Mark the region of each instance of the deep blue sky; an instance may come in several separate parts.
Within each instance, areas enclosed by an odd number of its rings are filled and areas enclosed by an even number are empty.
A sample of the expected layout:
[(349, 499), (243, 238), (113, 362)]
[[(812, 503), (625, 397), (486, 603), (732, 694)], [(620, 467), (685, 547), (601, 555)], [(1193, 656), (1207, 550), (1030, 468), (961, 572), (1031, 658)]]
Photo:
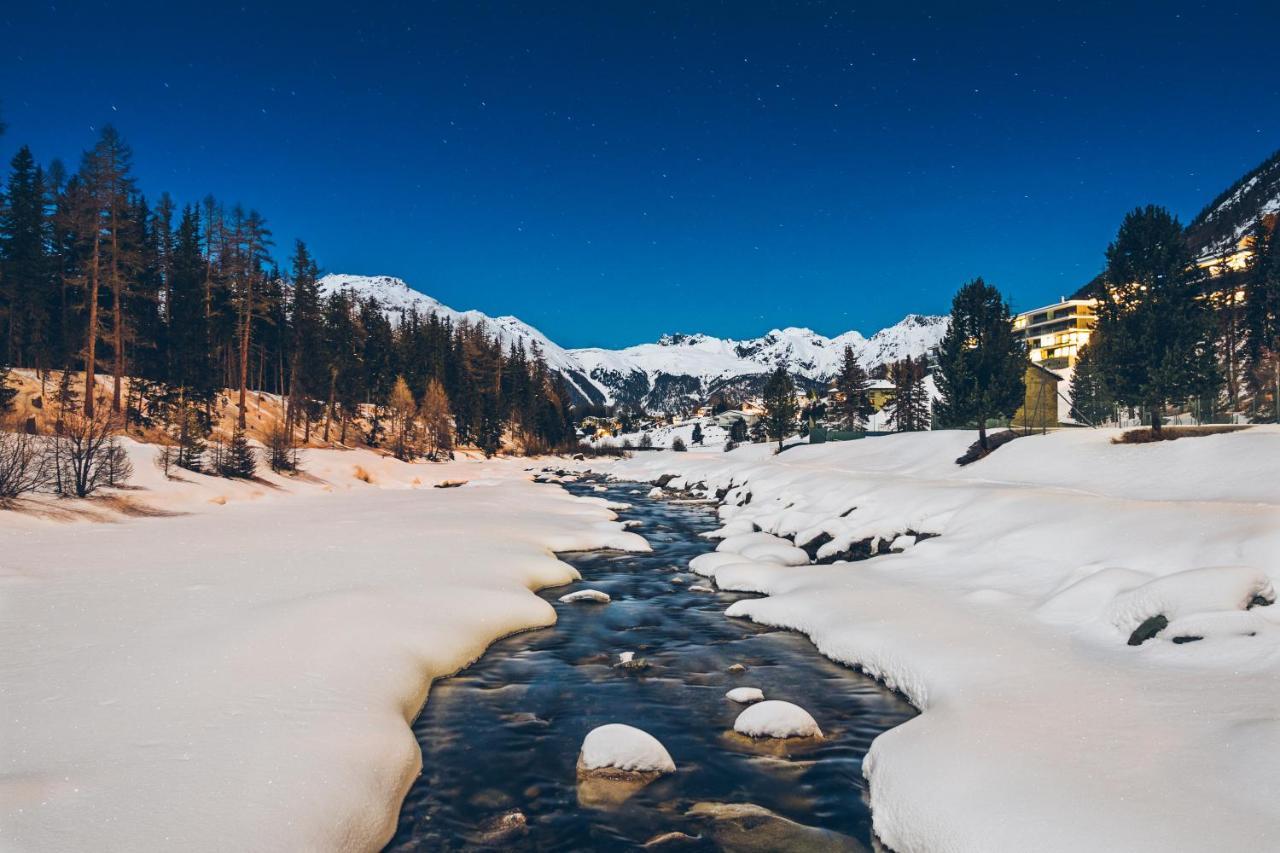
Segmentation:
[(1276, 67), (1278, 4), (1207, 4), (963, 3), (877, 11), (875, 4), (723, 2), (527, 2), (238, 4), (6, 3), (0, 13), (0, 110), (10, 129), (0, 142), (5, 161), (25, 141), (43, 163), (56, 156), (73, 164), (104, 123), (114, 123), (133, 147), (143, 189), (191, 202), (208, 193), (260, 209), (274, 228), (280, 257), (302, 236), (328, 271), (395, 274), (454, 307), (517, 314), (565, 345), (623, 345), (677, 330), (746, 337), (783, 325), (871, 332), (909, 312), (945, 312), (955, 287), (979, 273), (1005, 290), (1018, 310), (1049, 302), (1092, 277), (1124, 211), (1146, 202), (1164, 203), (1188, 221), (1213, 196), (1280, 146), (1280, 74)]

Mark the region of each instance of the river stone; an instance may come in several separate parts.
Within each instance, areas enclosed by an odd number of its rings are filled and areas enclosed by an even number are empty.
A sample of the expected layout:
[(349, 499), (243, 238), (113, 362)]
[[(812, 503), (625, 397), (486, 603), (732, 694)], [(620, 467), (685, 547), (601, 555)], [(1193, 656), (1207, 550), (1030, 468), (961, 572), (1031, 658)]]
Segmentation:
[(762, 701), (764, 700), (764, 694), (759, 688), (749, 687), (739, 687), (729, 690), (724, 696), (731, 701), (741, 704), (749, 704)]
[(854, 838), (828, 830), (797, 823), (758, 805), (746, 803), (698, 802), (687, 812), (687, 816), (710, 821), (709, 833), (719, 848), (730, 853), (865, 853), (868, 849)]
[(585, 807), (604, 809), (619, 806), (637, 792), (663, 775), (674, 772), (676, 767), (668, 752), (656, 738), (640, 729), (622, 724), (608, 724), (592, 730), (584, 739), (577, 764), (577, 792), (579, 804)]
[(499, 815), (486, 821), (481, 826), (475, 840), (481, 845), (490, 846), (503, 844), (527, 832), (528, 824), (526, 816), (520, 810), (514, 810), (505, 814)]
[(1153, 638), (1168, 626), (1168, 618), (1161, 614), (1157, 614), (1143, 621), (1132, 633), (1128, 640), (1128, 645), (1137, 646)]
[(681, 831), (672, 831), (653, 836), (641, 846), (646, 849), (673, 847), (682, 847), (694, 844), (701, 840), (701, 836), (691, 836)]
[(598, 590), (592, 589), (588, 589), (566, 594), (558, 599), (560, 603), (588, 602), (603, 603), (610, 603), (611, 599), (608, 594)]
[(744, 664), (736, 663), (729, 666), (727, 670), (729, 673), (738, 674), (747, 671), (747, 667)]
[(734, 732), (754, 738), (764, 737), (773, 738), (822, 738), (822, 732), (814, 718), (802, 708), (792, 703), (778, 700), (766, 700), (755, 704), (743, 711), (734, 723)]

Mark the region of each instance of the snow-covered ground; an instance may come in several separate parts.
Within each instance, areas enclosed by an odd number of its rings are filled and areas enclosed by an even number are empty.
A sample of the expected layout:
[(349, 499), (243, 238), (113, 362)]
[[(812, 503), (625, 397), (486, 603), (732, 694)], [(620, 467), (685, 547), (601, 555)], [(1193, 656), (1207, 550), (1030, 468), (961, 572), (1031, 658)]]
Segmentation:
[[(1280, 428), (1260, 426), (1242, 432), (1145, 445), (1112, 445), (1115, 431), (1073, 430), (1019, 439), (965, 469), (952, 463), (974, 439), (964, 432), (918, 433), (791, 449), (775, 457), (770, 446), (746, 446), (730, 453), (646, 453), (612, 465), (613, 475), (642, 481), (677, 473), (672, 489), (705, 482), (707, 490), (726, 489), (722, 548), (694, 566), (723, 586), (765, 592), (768, 597), (737, 602), (727, 614), (803, 631), (831, 658), (865, 669), (903, 692), (924, 713), (876, 739), (865, 763), (877, 834), (895, 851), (1274, 850), (1280, 838), (1280, 606), (1269, 606), (1280, 571)], [(816, 552), (829, 557), (871, 538), (899, 550), (859, 562), (790, 566), (775, 557), (787, 540), (826, 542)], [(1129, 646), (1134, 629), (1157, 614), (1170, 622), (1154, 639)]]
[[(366, 451), (306, 451), (303, 477), (244, 483), (181, 472), (183, 482), (166, 481), (151, 462), (155, 449), (129, 443), (141, 490), (118, 493), (129, 501), (27, 503), (23, 512), (0, 512), (0, 846), (9, 850), (375, 850), (390, 837), (402, 797), (420, 768), (420, 750), (408, 725), (423, 704), (432, 679), (455, 672), (505, 634), (555, 621), (553, 608), (529, 590), (574, 581), (577, 571), (554, 558), (552, 551), (595, 547), (648, 548), (640, 537), (624, 531), (602, 500), (571, 497), (557, 486), (529, 482), (526, 459), (407, 465)], [(184, 513), (175, 517), (136, 517), (149, 507)], [(432, 484), (462, 480), (462, 488), (433, 489)]]

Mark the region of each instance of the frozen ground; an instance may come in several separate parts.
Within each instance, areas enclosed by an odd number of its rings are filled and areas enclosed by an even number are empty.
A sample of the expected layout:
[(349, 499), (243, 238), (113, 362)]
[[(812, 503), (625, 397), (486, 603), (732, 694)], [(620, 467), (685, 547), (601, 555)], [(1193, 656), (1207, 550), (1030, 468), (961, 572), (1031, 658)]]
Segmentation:
[[(529, 590), (573, 580), (577, 573), (551, 552), (596, 547), (648, 548), (640, 537), (624, 531), (601, 500), (571, 497), (556, 486), (529, 483), (524, 460), (407, 465), (364, 451), (307, 451), (303, 478), (240, 483), (182, 472), (183, 483), (166, 482), (150, 462), (154, 449), (130, 445), (142, 490), (125, 492), (128, 503), (36, 502), (0, 517), (0, 847), (6, 850), (375, 850), (393, 833), (400, 800), (419, 770), (420, 752), (409, 727), (433, 679), (453, 672), (478, 657), (490, 642), (514, 631), (555, 621), (552, 607)], [(130, 517), (148, 507), (184, 513), (175, 517)], [(428, 488), (446, 480), (470, 482), (461, 488)]]
[[(924, 713), (877, 738), (865, 763), (877, 834), (895, 851), (1260, 850), (1280, 846), (1280, 606), (1269, 606), (1280, 571), (1280, 428), (1263, 426), (1238, 433), (1147, 445), (1112, 445), (1113, 431), (1080, 430), (1023, 438), (963, 470), (952, 463), (974, 438), (959, 432), (910, 434), (772, 452), (772, 447), (748, 446), (733, 452), (648, 453), (612, 465), (618, 477), (646, 480), (676, 473), (668, 487), (725, 490), (721, 549), (693, 567), (725, 586), (768, 594), (732, 605), (728, 614), (806, 632), (825, 655), (869, 671), (903, 692)], [(880, 551), (869, 560), (792, 566), (788, 540), (808, 546), (823, 560)], [(1155, 615), (1169, 624), (1142, 645), (1128, 645), (1134, 630)]]

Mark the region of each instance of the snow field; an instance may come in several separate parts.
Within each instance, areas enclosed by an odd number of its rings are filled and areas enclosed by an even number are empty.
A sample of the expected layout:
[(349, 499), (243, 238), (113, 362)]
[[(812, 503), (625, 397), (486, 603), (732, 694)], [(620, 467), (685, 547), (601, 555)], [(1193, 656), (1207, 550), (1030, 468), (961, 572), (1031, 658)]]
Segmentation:
[[(182, 482), (165, 480), (150, 462), (155, 448), (129, 444), (140, 489), (117, 493), (134, 504), (187, 513), (165, 519), (111, 515), (112, 524), (64, 523), (37, 511), (0, 515), (0, 714), (0, 847), (28, 851), (170, 849), (194, 850), (374, 850), (391, 837), (401, 800), (420, 769), (421, 754), (409, 726), (426, 699), (432, 681), (465, 667), (502, 635), (555, 622), (554, 609), (530, 590), (577, 580), (576, 570), (552, 556), (557, 549), (648, 548), (641, 538), (625, 531), (599, 498), (583, 500), (528, 480), (529, 459), (408, 465), (365, 451), (306, 451), (304, 475), (293, 480), (264, 473), (260, 482), (234, 482), (181, 471)], [(457, 489), (429, 488), (449, 478), (470, 481)], [(67, 512), (94, 502), (61, 502), (49, 511)]]

